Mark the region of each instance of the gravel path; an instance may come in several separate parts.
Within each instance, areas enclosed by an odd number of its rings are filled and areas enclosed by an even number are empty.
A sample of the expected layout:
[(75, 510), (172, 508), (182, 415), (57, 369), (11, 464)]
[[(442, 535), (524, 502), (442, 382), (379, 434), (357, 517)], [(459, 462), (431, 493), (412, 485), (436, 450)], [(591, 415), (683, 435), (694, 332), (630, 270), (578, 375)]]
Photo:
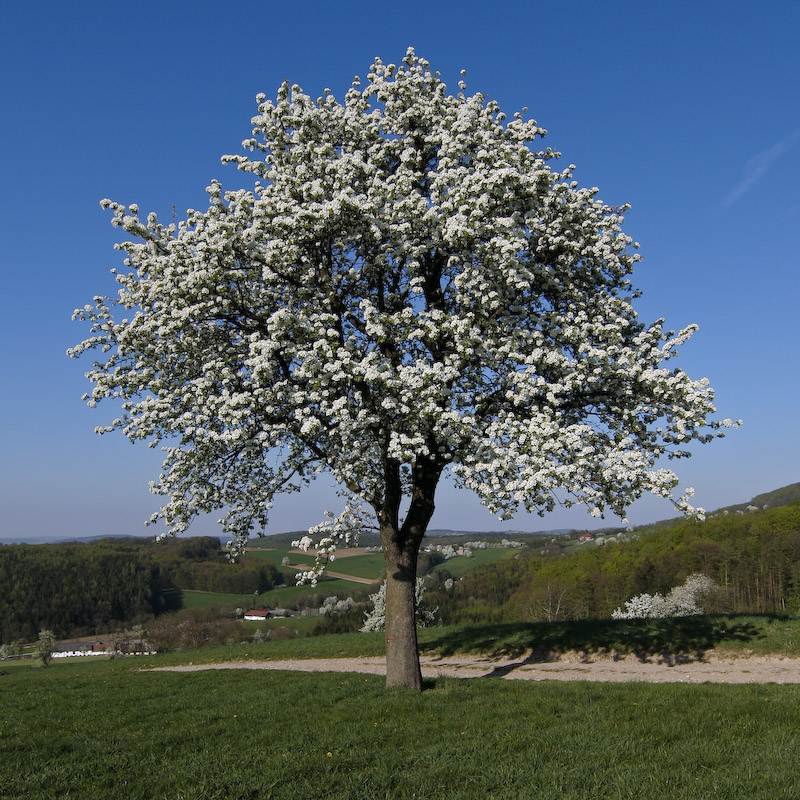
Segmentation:
[[(800, 683), (800, 658), (773, 656), (734, 656), (709, 652), (700, 660), (677, 660), (672, 663), (655, 659), (643, 661), (633, 655), (620, 658), (601, 656), (584, 657), (578, 654), (566, 654), (554, 661), (536, 661), (529, 656), (516, 658), (502, 658), (461, 655), (450, 657), (421, 656), (423, 677), (451, 676), (468, 678), (489, 677), (528, 680), (642, 681), (646, 682), (721, 683)], [(154, 668), (166, 671), (188, 671), (218, 669), (236, 669), (352, 672), (386, 674), (384, 657), (359, 658), (303, 659), (276, 661), (241, 661)]]

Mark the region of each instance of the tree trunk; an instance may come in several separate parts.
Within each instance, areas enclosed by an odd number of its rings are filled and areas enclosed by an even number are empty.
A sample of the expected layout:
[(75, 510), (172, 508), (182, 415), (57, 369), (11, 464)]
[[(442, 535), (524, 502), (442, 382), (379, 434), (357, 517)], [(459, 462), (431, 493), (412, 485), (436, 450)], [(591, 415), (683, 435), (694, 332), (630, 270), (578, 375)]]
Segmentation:
[(386, 687), (405, 687), (421, 691), (422, 681), (417, 642), (415, 604), (415, 591), (418, 552), (434, 510), (434, 498), (437, 484), (445, 462), (431, 458), (418, 461), (412, 466), (412, 488), (409, 509), (403, 524), (399, 524), (399, 510), (401, 495), (399, 463), (390, 459), (385, 462), (385, 495), (383, 503), (375, 505), (386, 567), (385, 628), (387, 676)]
[(386, 687), (401, 686), (419, 690), (422, 686), (422, 680), (418, 649), (415, 613), (416, 560), (418, 548), (412, 548), (414, 552), (402, 551), (395, 545), (388, 551), (384, 543), (384, 551), (387, 567), (385, 609), (386, 673)]

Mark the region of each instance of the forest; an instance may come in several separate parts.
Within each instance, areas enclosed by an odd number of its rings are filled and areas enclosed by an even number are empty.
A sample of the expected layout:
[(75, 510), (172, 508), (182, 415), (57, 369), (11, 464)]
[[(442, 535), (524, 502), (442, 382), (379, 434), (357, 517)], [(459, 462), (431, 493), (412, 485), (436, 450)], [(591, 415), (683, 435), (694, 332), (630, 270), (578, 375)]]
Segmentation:
[(112, 630), (124, 624), (140, 622), (166, 610), (164, 591), (175, 588), (247, 594), (266, 591), (283, 582), (283, 576), (275, 566), (258, 559), (245, 557), (235, 564), (230, 564), (218, 538), (206, 537), (167, 540), (156, 544), (152, 540), (132, 537), (102, 539), (85, 543), (70, 542), (39, 545), (0, 545), (0, 643), (35, 639), (40, 628), (50, 629), (59, 637), (97, 633)]
[(506, 622), (606, 618), (628, 598), (643, 593), (666, 593), (689, 575), (700, 572), (713, 579), (718, 587), (706, 601), (706, 611), (721, 613), (767, 613), (800, 611), (800, 500), (780, 507), (716, 513), (704, 521), (678, 519), (639, 529), (624, 543), (585, 545), (567, 552), (562, 539), (546, 540), (529, 556), (478, 567), (446, 589), (447, 575), (446, 564), (435, 571), (437, 581), (427, 597), (429, 605), (438, 605), (443, 623), (502, 621)]

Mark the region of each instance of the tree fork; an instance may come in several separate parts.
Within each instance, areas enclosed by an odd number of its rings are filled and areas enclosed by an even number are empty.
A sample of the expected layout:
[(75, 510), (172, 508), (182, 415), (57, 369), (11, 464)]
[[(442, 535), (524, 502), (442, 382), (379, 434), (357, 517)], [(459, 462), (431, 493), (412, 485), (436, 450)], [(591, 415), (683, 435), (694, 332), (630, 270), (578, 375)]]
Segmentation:
[[(434, 495), (444, 465), (435, 460), (423, 460), (413, 466), (413, 486), (411, 504), (402, 527), (398, 526), (395, 506), (382, 516), (381, 539), (387, 568), (385, 633), (386, 643), (387, 687), (401, 686), (418, 690), (422, 687), (416, 624), (416, 594), (417, 560), (420, 546), (435, 508)], [(387, 487), (394, 485), (387, 481)]]

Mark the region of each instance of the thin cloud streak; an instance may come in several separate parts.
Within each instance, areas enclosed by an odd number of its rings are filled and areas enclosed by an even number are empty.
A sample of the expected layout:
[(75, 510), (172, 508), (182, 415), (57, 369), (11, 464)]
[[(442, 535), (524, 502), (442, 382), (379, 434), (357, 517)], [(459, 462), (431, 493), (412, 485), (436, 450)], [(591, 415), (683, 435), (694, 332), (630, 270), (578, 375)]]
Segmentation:
[(770, 147), (758, 153), (747, 161), (745, 165), (743, 178), (733, 191), (727, 197), (723, 203), (723, 208), (727, 209), (752, 188), (768, 171), (776, 161), (780, 159), (800, 138), (800, 128), (797, 128), (787, 137)]

